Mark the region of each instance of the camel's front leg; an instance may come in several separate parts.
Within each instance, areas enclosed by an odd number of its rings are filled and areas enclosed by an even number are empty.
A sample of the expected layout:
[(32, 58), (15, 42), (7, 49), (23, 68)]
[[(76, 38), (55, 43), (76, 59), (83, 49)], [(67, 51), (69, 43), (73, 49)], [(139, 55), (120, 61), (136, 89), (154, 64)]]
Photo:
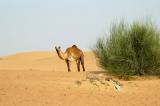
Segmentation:
[(70, 64), (69, 60), (65, 60), (67, 65), (68, 71), (69, 72), (71, 72), (70, 65)]

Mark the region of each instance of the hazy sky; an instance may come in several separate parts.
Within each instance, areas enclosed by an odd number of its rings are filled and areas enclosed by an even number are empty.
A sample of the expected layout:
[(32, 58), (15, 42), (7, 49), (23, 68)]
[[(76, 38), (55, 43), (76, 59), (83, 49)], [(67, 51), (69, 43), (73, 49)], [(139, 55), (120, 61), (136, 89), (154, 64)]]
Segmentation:
[(90, 50), (90, 48), (96, 41), (97, 37), (102, 36), (108, 30), (111, 23), (122, 19), (122, 18), (130, 22), (137, 19), (144, 19), (147, 17), (151, 17), (154, 22), (160, 27), (160, 0), (0, 0), (0, 56), (17, 53), (17, 52), (36, 51), (50, 51), (54, 50), (54, 45), (61, 45), (63, 49), (73, 44), (77, 44), (82, 50)]

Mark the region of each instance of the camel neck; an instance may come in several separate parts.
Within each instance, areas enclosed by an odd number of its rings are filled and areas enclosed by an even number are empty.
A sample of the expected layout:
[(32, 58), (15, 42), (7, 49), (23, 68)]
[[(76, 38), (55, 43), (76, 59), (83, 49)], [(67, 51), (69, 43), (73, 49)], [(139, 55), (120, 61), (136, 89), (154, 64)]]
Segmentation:
[(57, 53), (60, 59), (61, 58), (63, 60), (65, 60), (65, 52), (64, 54), (61, 50), (57, 50)]

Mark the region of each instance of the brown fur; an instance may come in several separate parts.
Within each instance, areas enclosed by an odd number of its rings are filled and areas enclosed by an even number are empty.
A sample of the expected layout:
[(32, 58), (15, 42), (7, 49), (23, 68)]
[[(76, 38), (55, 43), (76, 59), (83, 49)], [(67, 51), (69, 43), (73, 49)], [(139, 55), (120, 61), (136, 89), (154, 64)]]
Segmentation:
[(77, 65), (77, 69), (79, 73), (80, 71), (80, 63), (81, 63), (83, 70), (84, 71), (85, 71), (84, 62), (84, 55), (82, 51), (83, 50), (80, 50), (76, 45), (72, 45), (74, 46), (67, 48), (65, 52), (63, 53), (60, 48), (62, 47), (57, 47), (59, 48), (55, 47), (57, 53), (60, 58), (60, 59), (65, 60), (68, 68), (68, 72), (70, 72), (71, 71), (70, 66), (70, 62), (72, 61), (76, 61)]

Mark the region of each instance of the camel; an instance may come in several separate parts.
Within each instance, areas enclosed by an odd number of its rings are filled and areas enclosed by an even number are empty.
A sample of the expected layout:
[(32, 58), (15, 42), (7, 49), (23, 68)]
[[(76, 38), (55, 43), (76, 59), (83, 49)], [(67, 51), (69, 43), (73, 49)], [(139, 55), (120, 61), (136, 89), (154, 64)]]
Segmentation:
[(61, 47), (60, 46), (58, 47), (55, 46), (56, 51), (60, 59), (65, 60), (66, 64), (67, 64), (68, 72), (71, 72), (70, 65), (70, 64), (72, 61), (76, 61), (77, 67), (78, 72), (80, 72), (80, 63), (81, 63), (83, 70), (83, 72), (85, 72), (84, 61), (84, 55), (82, 51), (83, 50), (80, 50), (76, 45), (72, 45), (74, 46), (67, 48), (65, 52), (64, 53), (61, 51)]

